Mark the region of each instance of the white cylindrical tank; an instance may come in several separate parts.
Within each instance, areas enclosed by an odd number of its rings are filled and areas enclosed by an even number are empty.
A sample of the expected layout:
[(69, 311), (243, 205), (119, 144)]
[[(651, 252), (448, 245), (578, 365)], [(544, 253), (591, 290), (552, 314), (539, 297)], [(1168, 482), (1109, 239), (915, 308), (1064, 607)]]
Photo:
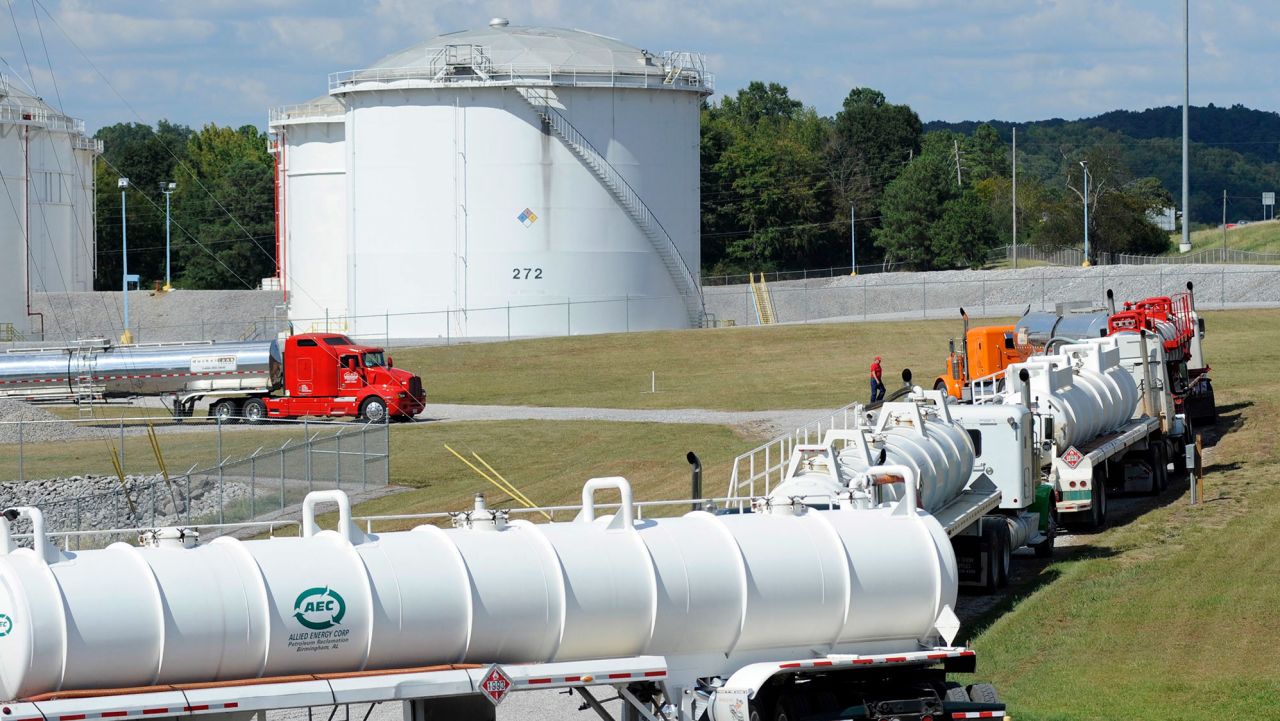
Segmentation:
[(399, 337), (539, 335), (682, 327), (701, 321), (698, 145), (701, 102), (714, 87), (701, 56), (689, 53), (654, 54), (594, 33), (558, 28), (495, 25), (443, 35), (387, 57), (370, 68), (330, 75), (328, 109), (280, 109), (272, 113), (271, 125), (284, 166), (282, 251), (290, 285), (290, 318), (298, 325), (341, 316), (349, 333)]
[[(901, 403), (888, 403), (881, 407), (874, 428), (867, 430), (865, 443), (850, 444), (839, 454), (839, 462), (846, 477), (864, 473), (868, 467), (882, 463), (893, 463), (906, 465), (915, 471), (920, 481), (922, 507), (932, 513), (954, 499), (971, 481), (975, 455), (972, 440), (962, 427), (951, 420), (944, 402), (930, 405), (914, 400)], [(917, 387), (915, 399), (925, 394)], [(883, 450), (885, 461), (879, 460)]]
[(1058, 352), (1070, 359), (1075, 375), (1075, 382), (1093, 394), (1102, 409), (1102, 433), (1116, 430), (1135, 415), (1139, 400), (1139, 392), (1134, 378), (1120, 366), (1120, 349), (1114, 337), (1094, 339), (1082, 343), (1059, 346)]
[[(1021, 371), (1026, 370), (1029, 377), (1025, 385), (1034, 409), (1053, 419), (1053, 437), (1044, 440), (1052, 440), (1061, 450), (1083, 444), (1102, 435), (1116, 430), (1132, 417), (1138, 401), (1138, 392), (1132, 378), (1118, 365), (1119, 353), (1110, 339), (1099, 339), (1085, 343), (1061, 346), (1059, 355), (1036, 356), (1023, 363), (1011, 364), (1006, 372), (1008, 386), (1005, 392), (1005, 403), (1021, 403), (1024, 383), (1020, 379)], [(1043, 425), (1038, 432), (1043, 436)]]
[(0, 246), (6, 249), (7, 260), (0, 264), (0, 324), (13, 323), (16, 332), (26, 335), (29, 330), (26, 303), (27, 292), (92, 291), (95, 268), (96, 234), (94, 215), (94, 162), (102, 150), (101, 142), (85, 135), (84, 122), (66, 115), (0, 76), (0, 184), (4, 184), (6, 202), (0, 202)]
[(345, 135), (345, 108), (338, 100), (326, 95), (300, 105), (272, 109), (268, 122), (274, 134), (272, 149), (276, 162), (278, 266), (292, 321), (297, 332), (347, 332), (347, 286), (349, 265), (347, 244), (348, 216)]
[[(443, 530), (432, 526), (365, 537), (350, 526), (345, 496), (328, 494), (341, 501), (340, 526), (347, 532), (317, 531), (304, 519), (304, 537), (243, 542), (224, 537), (204, 546), (139, 548), (122, 544), (65, 557), (50, 547), (43, 557), (26, 548), (0, 555), (0, 611), (6, 623), (0, 639), (0, 699), (15, 699), (58, 690), (122, 687), (453, 663), (544, 662), (642, 655), (683, 656), (705, 676), (724, 672), (725, 664), (755, 661), (776, 653), (883, 652), (934, 636), (938, 616), (956, 601), (956, 568), (952, 547), (936, 520), (922, 512), (890, 508), (725, 515), (694, 512), (683, 517), (634, 521), (624, 481), (610, 479), (600, 485), (624, 490), (622, 516), (555, 524), (509, 523), (479, 508), (465, 528)], [(4, 523), (3, 547), (8, 549), (8, 521)]]

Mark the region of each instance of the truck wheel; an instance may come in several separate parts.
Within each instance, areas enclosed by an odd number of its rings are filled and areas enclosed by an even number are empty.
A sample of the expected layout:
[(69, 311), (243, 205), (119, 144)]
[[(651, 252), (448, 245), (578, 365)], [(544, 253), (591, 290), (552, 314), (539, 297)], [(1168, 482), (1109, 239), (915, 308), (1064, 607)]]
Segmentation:
[(1001, 703), (998, 693), (992, 684), (986, 683), (972, 684), (968, 690), (970, 700), (975, 703), (988, 704), (997, 704)]
[(1107, 516), (1107, 494), (1105, 478), (1100, 474), (1095, 473), (1093, 480), (1093, 499), (1091, 508), (1088, 513), (1088, 526), (1093, 530), (1101, 530), (1106, 526)]
[(943, 700), (947, 702), (957, 702), (966, 703), (970, 701), (968, 693), (964, 687), (957, 683), (953, 682), (946, 682), (946, 688)]
[(1168, 464), (1167, 449), (1164, 443), (1158, 443), (1155, 447), (1156, 463), (1153, 483), (1155, 495), (1163, 494), (1168, 485)]
[[(982, 533), (983, 545), (986, 549), (987, 561), (987, 578), (983, 580), (983, 589), (988, 593), (995, 593), (1004, 586), (1009, 575), (1009, 527), (1002, 524), (989, 523), (983, 524)], [(1001, 526), (1004, 526), (1005, 533), (1001, 533)]]
[(948, 390), (947, 383), (943, 380), (940, 379), (935, 382), (934, 389), (936, 391), (940, 391), (947, 394)]
[(1045, 534), (1046, 539), (1033, 547), (1034, 554), (1038, 558), (1052, 558), (1056, 537), (1058, 532), (1057, 513), (1051, 509), (1049, 513), (1049, 517)]
[(1007, 586), (1010, 580), (1011, 573), (1012, 535), (1007, 523), (1001, 521), (997, 526), (997, 536), (999, 540), (1000, 549), (997, 557), (998, 561), (997, 569), (999, 573), (998, 583), (1001, 588)]
[(247, 423), (256, 425), (264, 423), (267, 417), (267, 413), (266, 406), (263, 400), (259, 398), (251, 398), (244, 401), (242, 413)]
[(210, 409), (210, 416), (216, 418), (220, 423), (227, 424), (234, 424), (240, 421), (239, 403), (232, 399), (224, 399), (216, 402)]
[(376, 396), (368, 397), (361, 405), (359, 411), (360, 417), (370, 422), (382, 422), (386, 419), (387, 413), (386, 401), (380, 397)]

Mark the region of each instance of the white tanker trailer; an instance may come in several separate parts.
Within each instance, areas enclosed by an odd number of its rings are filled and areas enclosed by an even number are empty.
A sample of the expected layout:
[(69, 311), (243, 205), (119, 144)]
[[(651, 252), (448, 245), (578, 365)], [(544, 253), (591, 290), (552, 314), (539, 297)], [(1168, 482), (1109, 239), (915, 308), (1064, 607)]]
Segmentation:
[[(623, 478), (593, 479), (584, 486), (582, 511), (574, 523), (529, 524), (483, 506), (455, 515), (452, 530), (425, 525), (406, 532), (367, 534), (355, 528), (346, 496), (336, 491), (312, 493), (304, 503), (301, 537), (251, 541), (222, 538), (194, 547), (172, 532), (150, 548), (116, 544), (105, 549), (63, 554), (48, 542), (38, 509), (8, 509), (0, 523), (0, 689), (5, 721), (211, 717), (237, 721), (259, 710), (397, 700), (412, 702), (405, 718), (494, 718), (492, 707), (511, 691), (570, 687), (599, 710), (588, 685), (613, 684), (631, 712), (623, 718), (726, 721), (829, 713), (825, 718), (924, 719), (1004, 716), (990, 686), (974, 685), (970, 694), (945, 678), (946, 671), (972, 671), (974, 652), (950, 645), (955, 634), (956, 560), (937, 520), (916, 508), (914, 472), (904, 465), (867, 468), (870, 477), (894, 478), (906, 489), (900, 502), (824, 511), (797, 504), (760, 503), (755, 513), (718, 515), (699, 510), (678, 518), (635, 519), (630, 488)], [(338, 531), (317, 531), (315, 505), (326, 500), (339, 504)], [(594, 493), (613, 488), (622, 495), (617, 514), (597, 517)], [(32, 522), (32, 548), (15, 549), (9, 523), (25, 516)]]

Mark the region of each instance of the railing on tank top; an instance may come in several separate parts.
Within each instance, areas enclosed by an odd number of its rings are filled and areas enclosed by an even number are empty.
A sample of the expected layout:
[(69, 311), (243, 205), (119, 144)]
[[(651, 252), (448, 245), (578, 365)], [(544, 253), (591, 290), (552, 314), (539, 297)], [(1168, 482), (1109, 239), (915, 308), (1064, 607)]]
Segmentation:
[(821, 443), (829, 430), (846, 430), (856, 427), (863, 413), (864, 405), (860, 402), (854, 402), (838, 409), (829, 415), (818, 418), (797, 428), (793, 432), (781, 435), (735, 458), (728, 489), (727, 496), (741, 507), (745, 500), (767, 494), (774, 484), (784, 480), (790, 458), (797, 445)]

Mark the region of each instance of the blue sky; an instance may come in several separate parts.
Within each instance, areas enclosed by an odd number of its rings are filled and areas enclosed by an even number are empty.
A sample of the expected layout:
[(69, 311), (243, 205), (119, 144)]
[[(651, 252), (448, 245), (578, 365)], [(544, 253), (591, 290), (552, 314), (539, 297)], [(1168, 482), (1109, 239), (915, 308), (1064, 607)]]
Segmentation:
[[(720, 93), (730, 93), (754, 79), (778, 82), (823, 114), (835, 113), (848, 89), (862, 84), (882, 90), (892, 101), (909, 103), (925, 120), (1078, 118), (1117, 108), (1138, 109), (1181, 102), (1181, 0), (813, 0), (790, 1), (660, 0), (502, 0), (493, 2), (386, 0), (173, 0), (7, 0), (13, 17), (0, 19), (0, 54), (6, 75), (32, 78), (38, 94), (95, 128), (116, 122), (170, 120), (195, 126), (206, 123), (264, 125), (268, 107), (300, 102), (324, 93), (328, 72), (365, 67), (383, 56), (442, 32), (483, 26), (491, 16), (510, 17), (512, 24), (574, 27), (610, 35), (649, 50), (694, 50), (706, 53)], [(1192, 3), (1192, 102), (1280, 110), (1274, 81), (1280, 61), (1280, 8), (1274, 0), (1198, 0)]]

